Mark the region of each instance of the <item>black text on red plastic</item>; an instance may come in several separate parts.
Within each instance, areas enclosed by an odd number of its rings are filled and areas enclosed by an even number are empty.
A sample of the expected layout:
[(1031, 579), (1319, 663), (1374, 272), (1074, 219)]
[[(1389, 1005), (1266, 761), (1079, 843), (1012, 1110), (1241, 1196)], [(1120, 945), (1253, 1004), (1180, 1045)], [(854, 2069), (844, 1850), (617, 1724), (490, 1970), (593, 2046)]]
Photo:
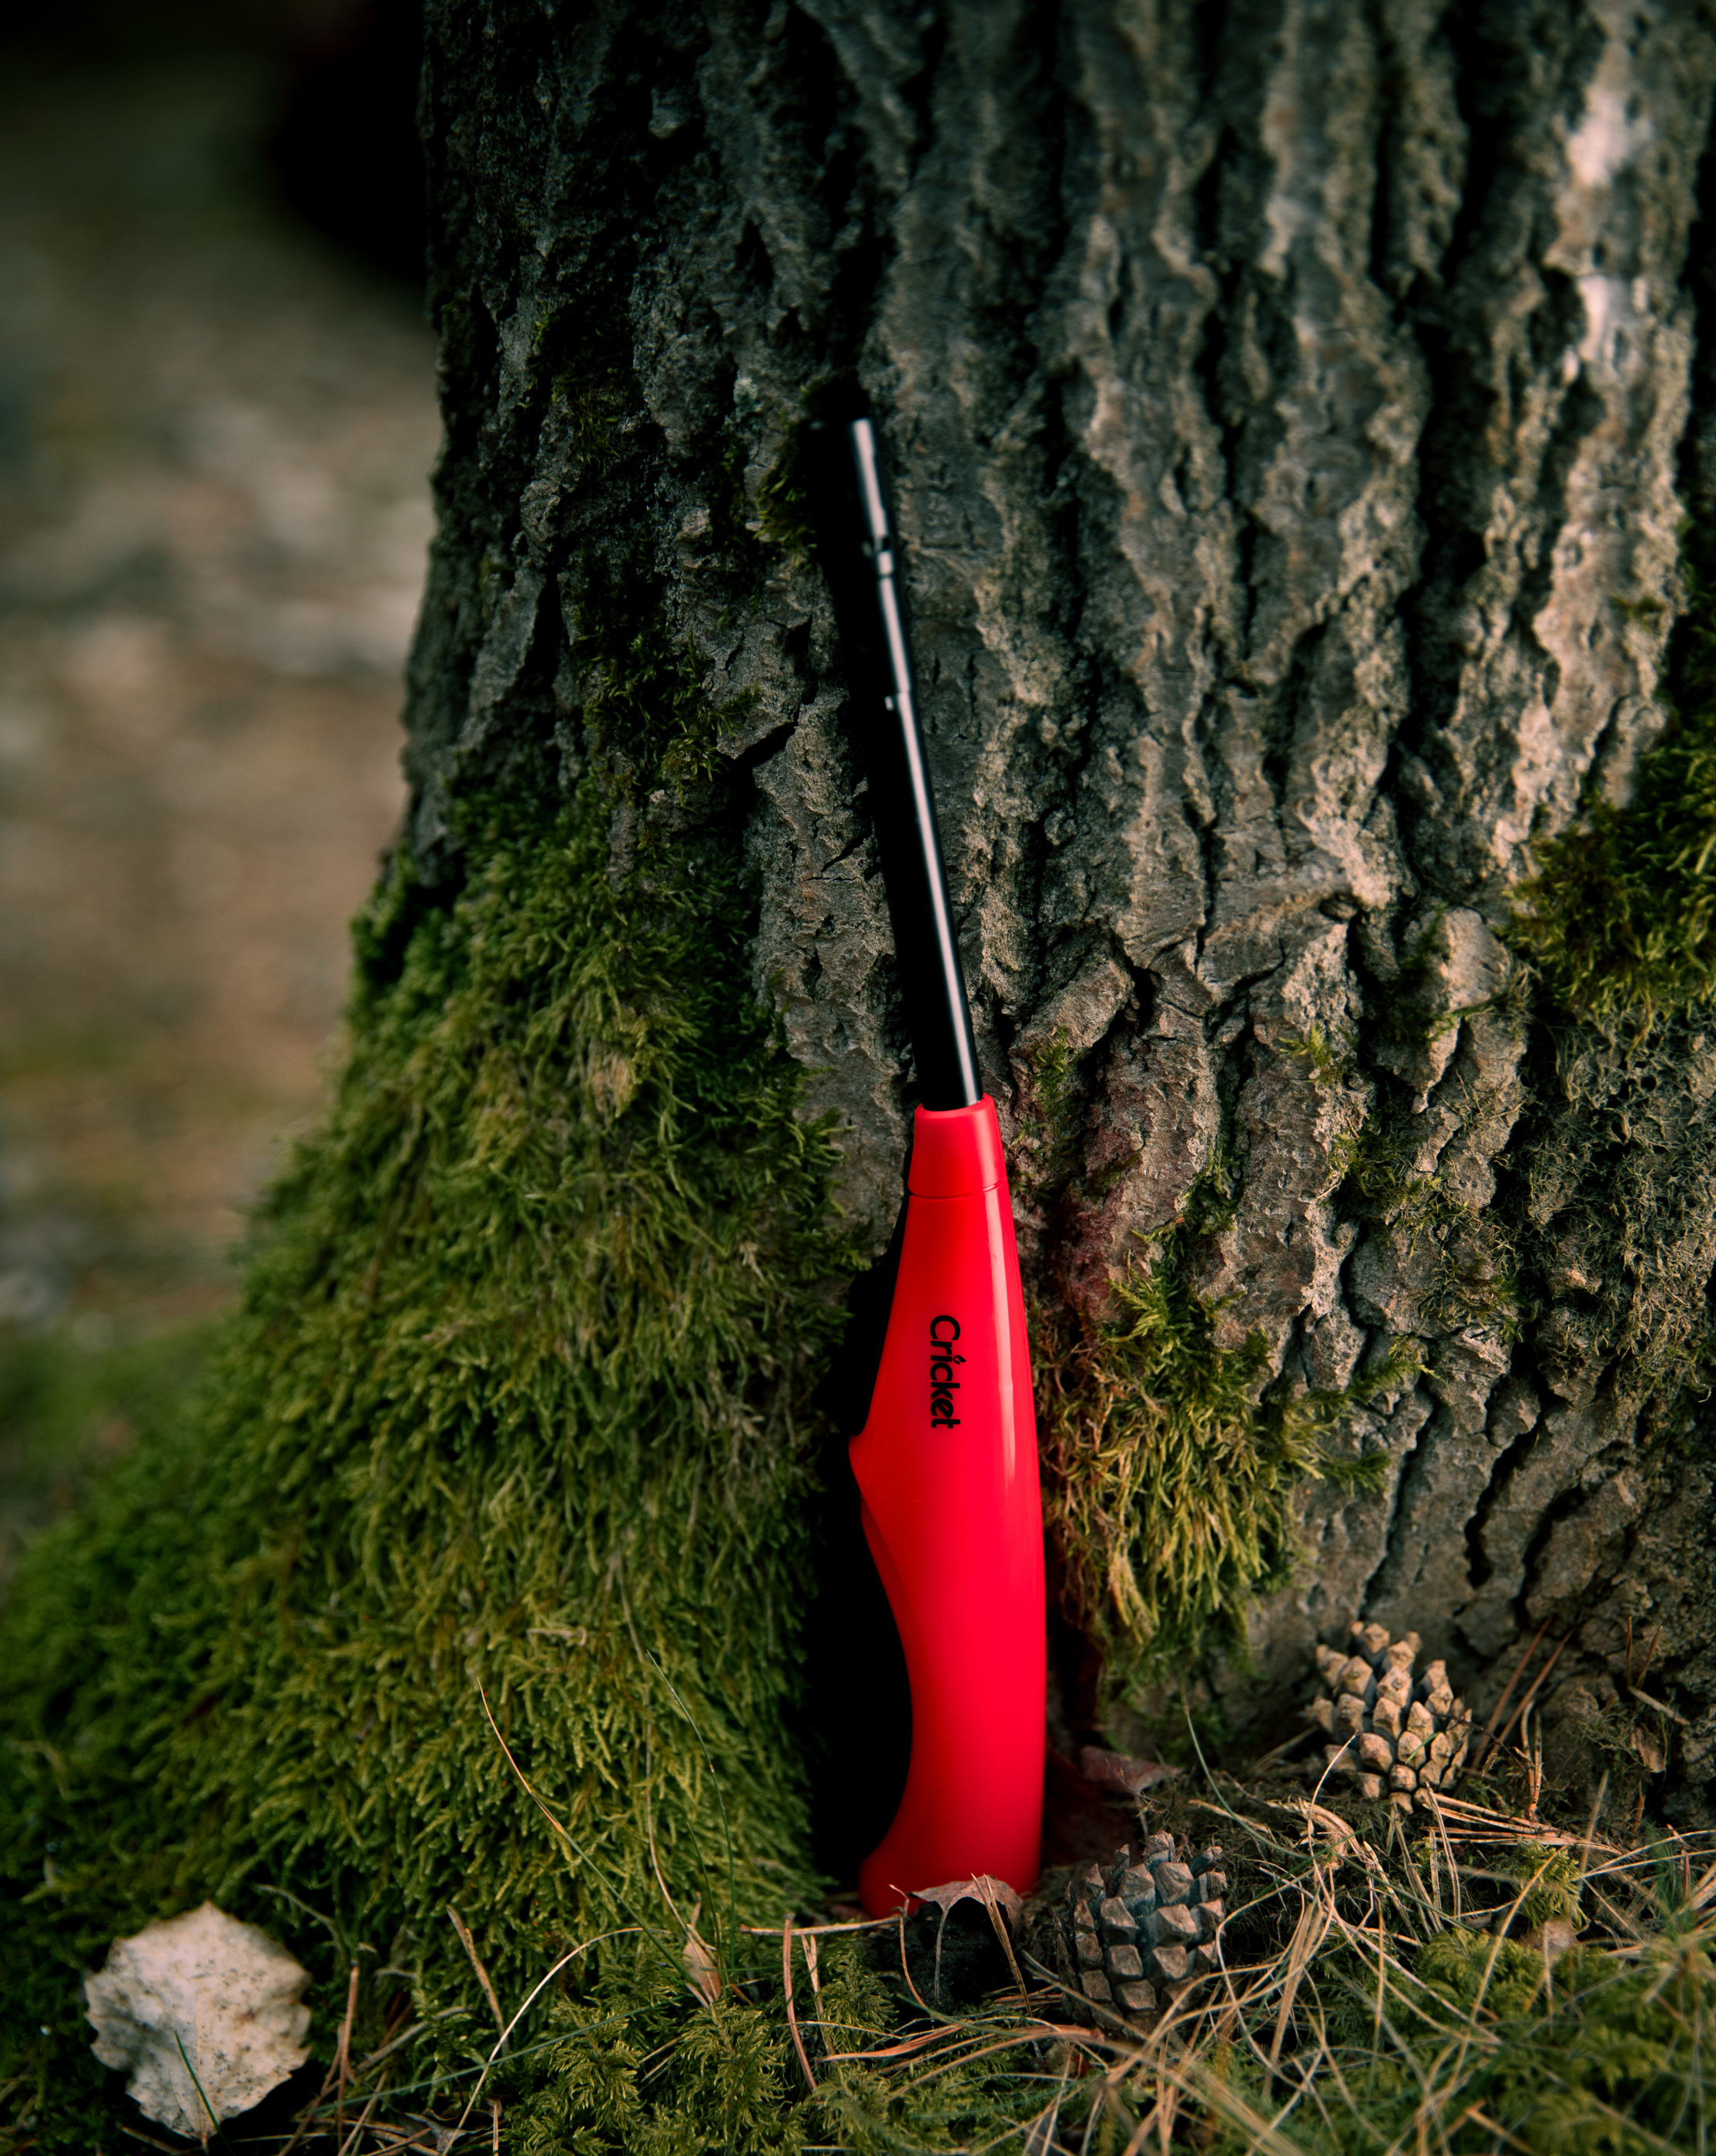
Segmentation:
[(953, 1375), (954, 1365), (964, 1363), (964, 1357), (953, 1352), (951, 1343), (959, 1337), (961, 1328), (957, 1319), (949, 1314), (939, 1314), (932, 1319), (929, 1330), (932, 1346), (930, 1371), (930, 1424), (932, 1430), (958, 1428), (959, 1420), (953, 1414), (953, 1394), (962, 1388)]

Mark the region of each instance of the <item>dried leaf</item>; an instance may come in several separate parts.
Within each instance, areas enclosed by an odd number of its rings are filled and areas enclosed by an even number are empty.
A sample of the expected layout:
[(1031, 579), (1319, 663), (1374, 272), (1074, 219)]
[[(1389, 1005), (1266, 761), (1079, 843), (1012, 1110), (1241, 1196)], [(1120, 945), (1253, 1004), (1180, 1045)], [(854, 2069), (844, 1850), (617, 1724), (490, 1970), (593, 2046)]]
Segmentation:
[(938, 1886), (916, 1890), (913, 1899), (937, 1906), (945, 1916), (960, 1900), (971, 1899), (989, 1908), (999, 1904), (1015, 1927), (1022, 1917), (1024, 1904), (1019, 1894), (1006, 1881), (989, 1875), (982, 1875), (968, 1879), (948, 1882)]
[(1553, 1964), (1564, 1953), (1577, 1944), (1577, 1934), (1574, 1925), (1564, 1917), (1552, 1917), (1525, 1933), (1523, 1943), (1528, 1948), (1542, 1953), (1549, 1963)]
[(1649, 1774), (1655, 1774), (1664, 1771), (1667, 1763), (1667, 1748), (1658, 1732), (1641, 1724), (1634, 1726), (1631, 1736), (1632, 1748)]
[(305, 2062), (309, 2010), (299, 2001), (309, 1974), (266, 1933), (205, 1903), (198, 1909), (114, 1943), (103, 1969), (85, 1978), (85, 1986), (97, 2058), (108, 2067), (132, 2070), (128, 2091), (148, 2118), (175, 2133), (206, 2142), (222, 2120), (249, 2110)]
[(1086, 1745), (1080, 1752), (1079, 1768), (1083, 1779), (1094, 1786), (1135, 1795), (1163, 1781), (1182, 1774), (1184, 1768), (1161, 1762), (1148, 1761)]
[(701, 1898), (693, 1909), (682, 1953), (690, 1990), (712, 2006), (719, 2000), (722, 1987), (719, 1970), (713, 1952), (696, 1930), (701, 1907)]

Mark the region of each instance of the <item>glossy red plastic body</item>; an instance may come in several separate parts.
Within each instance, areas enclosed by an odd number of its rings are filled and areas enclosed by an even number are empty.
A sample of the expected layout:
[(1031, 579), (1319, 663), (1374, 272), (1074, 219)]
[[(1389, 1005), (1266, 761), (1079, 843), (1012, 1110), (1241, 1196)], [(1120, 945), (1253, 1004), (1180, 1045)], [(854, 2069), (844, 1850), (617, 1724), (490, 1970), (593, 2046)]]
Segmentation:
[(881, 1915), (926, 1887), (988, 1872), (1027, 1893), (1039, 1871), (1045, 1758), (1046, 1622), (1040, 1489), (1030, 1370), (1014, 1227), (995, 1108), (987, 1096), (973, 1107), (917, 1113), (899, 1272), (869, 1415), (850, 1453), (863, 1502), (863, 1527), (900, 1630), (912, 1696), (912, 1745), (903, 1799), (887, 1835), (860, 1868), (860, 1892), (867, 1912)]

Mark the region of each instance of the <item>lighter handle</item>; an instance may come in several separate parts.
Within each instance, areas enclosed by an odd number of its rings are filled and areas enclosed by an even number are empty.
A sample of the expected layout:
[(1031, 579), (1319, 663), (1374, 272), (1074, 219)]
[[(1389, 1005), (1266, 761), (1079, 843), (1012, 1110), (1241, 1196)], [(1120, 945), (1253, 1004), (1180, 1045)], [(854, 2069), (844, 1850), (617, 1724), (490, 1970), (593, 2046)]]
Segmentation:
[(866, 1536), (899, 1630), (912, 1696), (912, 1746), (903, 1796), (890, 1830), (860, 1869), (861, 1897), (880, 1915), (926, 1887), (988, 1873), (1028, 1893), (1039, 1870), (1045, 1747), (1046, 1633), (1040, 1491), (1024, 1308), (1014, 1230), (993, 1104), (986, 1096), (969, 1109), (919, 1111), (895, 1295), (867, 1420), (850, 1447)]

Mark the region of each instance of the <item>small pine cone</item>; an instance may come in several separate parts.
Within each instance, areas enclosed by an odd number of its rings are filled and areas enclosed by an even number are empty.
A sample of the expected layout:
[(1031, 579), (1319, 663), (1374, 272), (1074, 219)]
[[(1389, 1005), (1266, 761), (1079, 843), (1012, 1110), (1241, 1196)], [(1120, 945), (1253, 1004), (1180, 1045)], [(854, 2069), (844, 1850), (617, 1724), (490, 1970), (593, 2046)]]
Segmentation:
[(1395, 1805), (1409, 1811), (1420, 1789), (1451, 1787), (1464, 1761), (1472, 1732), (1470, 1712), (1452, 1691), (1443, 1661), (1431, 1661), (1415, 1681), (1413, 1668), (1421, 1639), (1415, 1632), (1392, 1641), (1384, 1626), (1354, 1623), (1347, 1650), (1321, 1645), (1315, 1650), (1322, 1690), (1305, 1707), (1306, 1720), (1328, 1740), (1323, 1748), (1326, 1768), (1355, 1783), (1361, 1795), (1374, 1799), (1389, 1792)]
[(1215, 1844), (1199, 1852), (1178, 1849), (1171, 1835), (1150, 1835), (1135, 1857), (1129, 1845), (1118, 1851), (1107, 1869), (1093, 1866), (1069, 1884), (1059, 1927), (1067, 1964), (1085, 1998), (1133, 2016), (1156, 2011), (1164, 1989), (1170, 1994), (1220, 1966), (1220, 1940), (1226, 1879), (1219, 1868), (1221, 1850)]

